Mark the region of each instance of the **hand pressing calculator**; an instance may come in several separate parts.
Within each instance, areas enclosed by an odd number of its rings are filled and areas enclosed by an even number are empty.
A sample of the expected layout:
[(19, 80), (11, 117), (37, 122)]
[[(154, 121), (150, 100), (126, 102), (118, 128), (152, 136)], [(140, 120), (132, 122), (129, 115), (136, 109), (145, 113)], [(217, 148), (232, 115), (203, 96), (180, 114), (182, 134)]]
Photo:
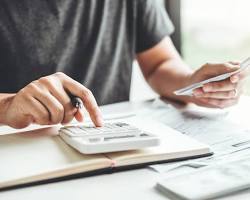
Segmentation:
[(113, 152), (131, 150), (139, 149), (148, 147), (157, 146), (161, 140), (158, 137), (150, 133), (146, 132), (126, 123), (120, 122), (114, 123), (107, 123), (102, 127), (96, 127), (92, 125), (86, 126), (87, 125), (82, 126), (76, 125), (78, 126), (65, 126), (59, 130), (59, 134), (64, 141), (71, 146), (80, 152), (84, 154), (91, 154)]

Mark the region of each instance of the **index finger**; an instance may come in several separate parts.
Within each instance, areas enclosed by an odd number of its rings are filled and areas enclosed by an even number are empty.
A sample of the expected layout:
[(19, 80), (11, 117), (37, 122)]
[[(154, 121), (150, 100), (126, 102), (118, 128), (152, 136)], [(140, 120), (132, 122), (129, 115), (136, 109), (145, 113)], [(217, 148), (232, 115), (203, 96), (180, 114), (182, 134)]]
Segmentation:
[(238, 73), (234, 75), (230, 78), (231, 82), (236, 83), (234, 82), (239, 82), (237, 81), (244, 79), (248, 74), (249, 76), (250, 70), (249, 72), (250, 61), (250, 57), (247, 58), (247, 59), (243, 61), (239, 64), (241, 69), (242, 70)]
[(63, 86), (66, 90), (72, 94), (72, 95), (77, 96), (82, 99), (84, 105), (89, 114), (91, 119), (96, 126), (102, 126), (103, 124), (103, 119), (101, 113), (101, 112), (93, 95), (91, 91), (78, 82), (67, 76), (63, 74), (59, 74), (59, 75), (61, 78)]
[(235, 74), (230, 77), (230, 81), (233, 83), (235, 83), (239, 82), (239, 81), (244, 79), (249, 75), (250, 71), (249, 69), (245, 69), (247, 70), (244, 70), (236, 74)]

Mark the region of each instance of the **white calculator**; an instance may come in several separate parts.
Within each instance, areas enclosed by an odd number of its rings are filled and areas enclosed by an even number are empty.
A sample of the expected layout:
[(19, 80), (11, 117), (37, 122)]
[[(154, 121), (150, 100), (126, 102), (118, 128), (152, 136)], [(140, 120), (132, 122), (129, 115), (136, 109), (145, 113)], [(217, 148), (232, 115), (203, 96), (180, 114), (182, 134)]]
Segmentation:
[(100, 127), (96, 127), (93, 125), (87, 125), (79, 126), (81, 125), (73, 126), (65, 126), (59, 130), (59, 134), (64, 141), (71, 146), (80, 152), (84, 154), (91, 154), (113, 152), (131, 150), (139, 149), (149, 147), (156, 146), (160, 143), (160, 139), (157, 136), (139, 129), (137, 127), (121, 122), (117, 122), (113, 123), (107, 123), (103, 125), (105, 126)]

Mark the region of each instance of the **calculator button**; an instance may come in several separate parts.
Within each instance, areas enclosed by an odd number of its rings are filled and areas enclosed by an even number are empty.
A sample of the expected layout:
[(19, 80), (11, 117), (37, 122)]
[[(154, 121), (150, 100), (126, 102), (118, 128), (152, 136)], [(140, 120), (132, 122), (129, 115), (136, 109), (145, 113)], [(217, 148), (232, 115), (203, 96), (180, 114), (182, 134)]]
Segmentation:
[(87, 127), (83, 126), (79, 126), (79, 128), (85, 131), (89, 130), (88, 129)]
[(84, 134), (84, 131), (81, 129), (77, 127), (69, 127), (71, 128), (66, 128), (66, 130), (67, 130), (74, 134)]
[(115, 140), (113, 139), (118, 139), (131, 138), (136, 136), (134, 135), (124, 135), (120, 136), (114, 136), (104, 137), (104, 141)]
[(143, 134), (140, 134), (140, 136), (144, 137), (149, 136), (149, 135), (145, 133), (141, 133)]
[(86, 134), (97, 134), (101, 132), (97, 129), (92, 127), (85, 128), (87, 127), (78, 127)]
[(113, 134), (117, 132), (117, 130), (106, 130), (108, 131), (103, 131), (102, 134)]
[[(121, 134), (125, 134), (123, 133), (130, 134), (138, 134), (138, 131), (130, 130), (118, 130), (114, 133)], [(139, 133), (140, 133), (140, 132), (139, 131)]]
[(110, 124), (106, 124), (105, 127), (110, 129), (114, 129), (116, 127), (114, 125)]
[(119, 122), (117, 123), (115, 123), (115, 125), (120, 127), (129, 126), (128, 124)]
[(101, 142), (102, 140), (102, 139), (98, 137), (96, 138), (91, 138), (87, 139), (90, 140), (88, 141), (92, 143)]
[(90, 133), (96, 133), (100, 132), (100, 131), (94, 128), (89, 128), (87, 131)]

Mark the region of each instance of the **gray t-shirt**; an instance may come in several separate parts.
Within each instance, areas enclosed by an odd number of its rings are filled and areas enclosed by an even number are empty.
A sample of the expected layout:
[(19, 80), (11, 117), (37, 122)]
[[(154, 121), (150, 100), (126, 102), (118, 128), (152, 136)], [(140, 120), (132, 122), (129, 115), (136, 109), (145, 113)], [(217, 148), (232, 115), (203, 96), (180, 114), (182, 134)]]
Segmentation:
[(91, 90), (100, 105), (116, 102), (128, 100), (130, 87), (132, 63), (135, 57), (136, 53), (141, 52), (154, 46), (173, 31), (173, 26), (168, 17), (160, 0), (47, 0), (0, 0), (0, 93), (9, 93), (16, 92), (35, 79), (61, 71), (80, 82)]

